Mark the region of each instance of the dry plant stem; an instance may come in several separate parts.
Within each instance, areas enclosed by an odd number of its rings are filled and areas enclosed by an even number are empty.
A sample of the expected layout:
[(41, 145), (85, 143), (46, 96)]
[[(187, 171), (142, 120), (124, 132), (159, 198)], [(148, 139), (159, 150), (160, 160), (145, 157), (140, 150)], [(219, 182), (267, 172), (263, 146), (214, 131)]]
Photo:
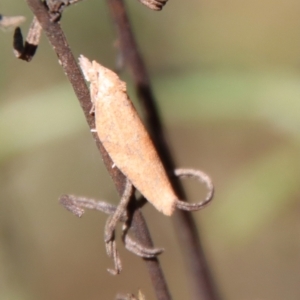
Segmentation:
[[(161, 300), (165, 300), (172, 299), (167, 286), (165, 280), (156, 280), (163, 277), (163, 272), (158, 262), (158, 257), (153, 258), (147, 258), (149, 259), (144, 258), (152, 283), (153, 284), (157, 299)], [(133, 216), (131, 229), (134, 233), (137, 239), (141, 244), (153, 247), (153, 242), (149, 239), (150, 235), (147, 228), (146, 223), (139, 209), (134, 211), (134, 215)], [(135, 203), (131, 202), (130, 201), (129, 206)]]
[[(94, 117), (90, 115), (91, 106), (90, 95), (83, 76), (71, 51), (59, 24), (50, 21), (50, 17), (46, 9), (40, 0), (26, 0), (28, 5), (38, 20), (50, 42), (56, 53), (65, 73), (69, 80), (79, 101), (84, 113), (89, 126), (91, 129), (95, 129)], [(113, 180), (119, 194), (122, 195), (125, 185), (125, 176), (116, 168), (112, 168), (113, 163), (105, 150), (99, 140), (96, 133), (93, 133), (93, 136), (107, 169)], [(150, 275), (155, 280), (154, 287), (159, 286), (160, 290), (157, 293), (165, 295), (169, 294), (158, 260), (154, 261), (151, 261), (151, 272), (155, 273), (156, 276)], [(134, 212), (132, 226), (138, 235), (137, 238), (148, 232), (145, 223), (140, 222), (140, 217), (136, 218), (136, 214), (140, 215), (140, 212)], [(144, 237), (143, 244), (148, 247), (152, 247), (150, 235)], [(161, 300), (168, 300), (172, 298), (165, 296), (157, 299)], [(162, 283), (164, 283), (163, 292), (161, 290)]]
[[(135, 83), (137, 95), (144, 113), (146, 126), (167, 171), (171, 174), (175, 168), (175, 164), (168, 146), (165, 139), (162, 125), (156, 105), (149, 78), (132, 31), (130, 23), (123, 0), (106, 0), (110, 9), (112, 17), (116, 26), (118, 39), (123, 58), (131, 73)], [(191, 285), (191, 291), (192, 299), (199, 300), (215, 300), (220, 299), (216, 286), (211, 274), (204, 252), (195, 223), (190, 213), (182, 211), (178, 211), (174, 219), (176, 231), (189, 274), (189, 281)], [(181, 184), (176, 177), (171, 177), (173, 187), (180, 199), (185, 199), (185, 193)]]

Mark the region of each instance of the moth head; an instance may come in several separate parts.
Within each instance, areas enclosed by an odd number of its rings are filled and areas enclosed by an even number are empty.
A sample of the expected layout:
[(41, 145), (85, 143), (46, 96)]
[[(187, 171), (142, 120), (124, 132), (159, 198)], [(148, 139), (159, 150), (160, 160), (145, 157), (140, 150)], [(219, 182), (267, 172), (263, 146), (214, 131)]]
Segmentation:
[(79, 60), (79, 64), (84, 76), (87, 81), (91, 83), (95, 81), (97, 78), (97, 73), (93, 66), (93, 63), (88, 59), (82, 55), (80, 55)]
[(117, 74), (111, 70), (101, 65), (95, 61), (90, 61), (85, 57), (82, 54), (79, 58), (79, 64), (81, 68), (85, 78), (91, 85), (91, 91), (99, 97), (103, 97), (115, 94), (117, 92), (126, 92), (126, 84), (120, 80)]

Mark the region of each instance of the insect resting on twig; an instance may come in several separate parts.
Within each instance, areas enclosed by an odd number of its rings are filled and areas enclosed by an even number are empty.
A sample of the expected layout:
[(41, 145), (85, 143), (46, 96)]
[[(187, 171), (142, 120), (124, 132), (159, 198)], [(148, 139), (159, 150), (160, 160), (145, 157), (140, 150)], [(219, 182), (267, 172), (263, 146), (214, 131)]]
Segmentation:
[[(95, 61), (90, 61), (81, 55), (79, 59), (79, 63), (86, 80), (90, 83), (91, 100), (93, 104), (92, 112), (95, 116), (95, 122), (96, 126), (95, 131), (104, 147), (113, 161), (113, 167), (117, 167), (127, 178), (125, 190), (119, 205), (111, 214), (105, 226), (105, 241), (107, 246), (108, 254), (114, 258), (115, 264), (115, 273), (119, 273), (121, 267), (119, 259), (115, 251), (114, 233), (117, 222), (122, 219), (126, 218), (126, 212), (127, 206), (135, 188), (159, 211), (168, 216), (172, 215), (176, 207), (177, 208), (188, 211), (195, 211), (200, 209), (207, 205), (211, 200), (213, 196), (213, 185), (209, 176), (201, 171), (190, 169), (179, 169), (175, 171), (175, 175), (181, 177), (188, 177), (195, 178), (207, 185), (208, 192), (204, 200), (198, 203), (188, 203), (178, 199), (173, 189), (162, 163), (150, 138), (139, 116), (127, 94), (126, 89), (126, 84), (120, 80), (117, 74), (101, 65)], [(73, 196), (68, 198), (63, 204), (67, 203), (66, 207), (74, 213), (78, 215), (76, 209), (82, 205)], [(83, 207), (86, 207), (86, 201)]]

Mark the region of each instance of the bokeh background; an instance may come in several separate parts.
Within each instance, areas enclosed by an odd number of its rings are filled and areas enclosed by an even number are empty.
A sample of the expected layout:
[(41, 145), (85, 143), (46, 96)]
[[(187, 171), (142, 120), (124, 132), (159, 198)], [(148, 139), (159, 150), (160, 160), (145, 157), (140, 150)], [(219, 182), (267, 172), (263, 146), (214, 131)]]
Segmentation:
[[(170, 0), (162, 12), (152, 12), (135, 0), (127, 0), (128, 7), (139, 45), (147, 63), (170, 144), (179, 166), (201, 168), (213, 177), (216, 188), (214, 203), (194, 216), (202, 234), (206, 253), (223, 299), (238, 300), (300, 300), (299, 282), (300, 278), (300, 100), (300, 2), (295, 0), (278, 1), (264, 0), (243, 1), (239, 0)], [(12, 53), (12, 31), (0, 32), (0, 293), (0, 300), (55, 299), (113, 299), (117, 292), (134, 292), (140, 288), (149, 299), (155, 299), (143, 261), (129, 253), (119, 244), (124, 270), (120, 276), (113, 277), (105, 271), (113, 263), (106, 257), (103, 240), (103, 230), (106, 215), (89, 211), (79, 220), (58, 204), (58, 196), (65, 193), (89, 196), (117, 203), (118, 197), (103, 165), (92, 139), (77, 100), (58, 62), (55, 54), (44, 35), (36, 55), (30, 63), (17, 60)], [(66, 9), (61, 23), (75, 56), (82, 54), (109, 67), (114, 68), (116, 55), (114, 30), (105, 1), (87, 0)], [(161, 260), (174, 299), (189, 299), (189, 288), (183, 261), (171, 221), (147, 205), (144, 210), (155, 244), (166, 248)], [(28, 19), (21, 27), (26, 34), (32, 15), (25, 1), (0, 0), (0, 13), (7, 15), (24, 15)], [(186, 186), (190, 200), (195, 201), (199, 198), (199, 185), (187, 182)]]

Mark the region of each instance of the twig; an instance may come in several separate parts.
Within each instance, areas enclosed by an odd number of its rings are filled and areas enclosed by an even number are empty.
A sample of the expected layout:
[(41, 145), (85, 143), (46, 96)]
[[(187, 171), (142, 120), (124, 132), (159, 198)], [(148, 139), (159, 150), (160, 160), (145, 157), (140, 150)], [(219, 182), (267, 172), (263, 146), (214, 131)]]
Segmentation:
[[(175, 168), (175, 164), (168, 146), (164, 137), (164, 133), (161, 120), (156, 105), (149, 78), (132, 31), (131, 26), (125, 7), (123, 0), (107, 0), (113, 20), (116, 25), (118, 39), (123, 58), (131, 73), (133, 78), (138, 98), (141, 104), (145, 118), (144, 119), (150, 135), (155, 145), (163, 163), (167, 171), (171, 174)], [(174, 223), (183, 254), (189, 274), (189, 279), (191, 286), (191, 290), (192, 298), (196, 300), (216, 300), (220, 299), (215, 283), (212, 277), (195, 222), (190, 214), (183, 211), (179, 211), (174, 219)], [(180, 199), (185, 199), (185, 193), (181, 184), (176, 177), (171, 177), (173, 187)]]
[[(163, 272), (158, 261), (158, 257), (153, 257), (155, 258), (144, 259), (155, 291), (157, 299), (162, 299), (166, 300), (168, 299), (172, 299), (170, 294), (165, 280), (157, 280), (157, 278), (161, 278), (163, 276)], [(133, 216), (132, 223), (134, 224), (131, 228), (135, 235), (137, 239), (141, 244), (153, 247), (153, 242), (149, 239), (150, 235), (144, 218), (140, 210), (136, 210)], [(129, 205), (134, 204), (131, 201)]]
[[(65, 73), (69, 80), (79, 101), (85, 115), (87, 122), (91, 129), (95, 128), (94, 119), (90, 114), (91, 106), (90, 95), (81, 72), (73, 55), (60, 26), (58, 23), (51, 22), (50, 17), (46, 9), (40, 0), (26, 0), (28, 5), (38, 20), (56, 53)], [(125, 185), (125, 176), (116, 168), (112, 168), (113, 163), (101, 143), (97, 136), (97, 134), (93, 133), (94, 139), (107, 169), (113, 180), (119, 194), (122, 195)], [(159, 300), (171, 300), (163, 274), (160, 268), (158, 260), (155, 260), (145, 260), (147, 264), (151, 264), (151, 271), (154, 274), (150, 274), (155, 290), (157, 296)], [(143, 243), (144, 245), (150, 248), (152, 245), (150, 235), (145, 236), (148, 232), (148, 231), (145, 225), (140, 219), (141, 214), (138, 210), (134, 210), (132, 225), (133, 230), (137, 233), (137, 238), (144, 236)]]

